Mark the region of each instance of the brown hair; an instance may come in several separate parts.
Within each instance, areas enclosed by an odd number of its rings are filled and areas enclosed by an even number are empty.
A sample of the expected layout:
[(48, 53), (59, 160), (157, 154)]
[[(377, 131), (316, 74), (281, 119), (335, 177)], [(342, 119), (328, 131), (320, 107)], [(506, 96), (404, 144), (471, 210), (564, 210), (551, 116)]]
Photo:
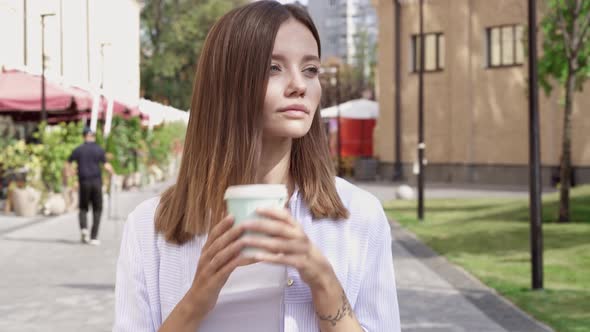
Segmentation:
[[(155, 229), (164, 235), (167, 241), (182, 244), (195, 236), (207, 233), (213, 223), (219, 222), (225, 213), (224, 192), (228, 186), (254, 183), (262, 145), (262, 114), (275, 38), (281, 24), (291, 18), (305, 25), (316, 39), (319, 55), (321, 50), (318, 32), (307, 12), (297, 5), (283, 5), (274, 1), (258, 1), (230, 11), (218, 20), (208, 33), (198, 64), (182, 161), (176, 183), (163, 193), (155, 217)], [(316, 110), (310, 130), (306, 135), (293, 141), (291, 156), (290, 175), (314, 217), (340, 219), (348, 217), (348, 213), (336, 191), (334, 170), (325, 133), (322, 127), (319, 110)]]

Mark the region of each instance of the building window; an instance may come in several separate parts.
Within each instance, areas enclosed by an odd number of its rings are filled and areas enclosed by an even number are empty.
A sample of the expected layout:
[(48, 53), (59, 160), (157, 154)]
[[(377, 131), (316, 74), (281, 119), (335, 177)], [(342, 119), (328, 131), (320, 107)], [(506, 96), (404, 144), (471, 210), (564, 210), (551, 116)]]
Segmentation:
[[(445, 57), (445, 39), (443, 33), (428, 33), (424, 34), (425, 56), (424, 60), (425, 72), (441, 71), (444, 69)], [(412, 35), (412, 72), (418, 72), (420, 69), (420, 35)]]
[(492, 68), (496, 67), (515, 66), (523, 64), (524, 58), (523, 34), (524, 30), (523, 26), (519, 25), (508, 25), (504, 26), (491, 27), (486, 29), (487, 41), (487, 66)]

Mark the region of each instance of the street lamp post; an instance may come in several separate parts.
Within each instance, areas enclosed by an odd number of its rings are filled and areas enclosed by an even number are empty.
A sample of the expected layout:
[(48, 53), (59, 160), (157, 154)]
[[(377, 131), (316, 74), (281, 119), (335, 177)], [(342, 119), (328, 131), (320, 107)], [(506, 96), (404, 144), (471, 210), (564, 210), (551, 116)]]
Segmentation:
[(28, 64), (28, 47), (27, 49), (28, 42), (27, 35), (28, 37), (27, 28), (28, 24), (27, 23), (28, 14), (27, 5), (27, 0), (23, 0), (23, 62), (26, 67)]
[(418, 218), (421, 222), (424, 218), (424, 156), (425, 152), (424, 133), (424, 81), (424, 59), (425, 55), (424, 44), (423, 0), (420, 0), (419, 5), (419, 48), (420, 52), (419, 57), (420, 62), (419, 67), (418, 107), (418, 148), (417, 152), (418, 156)]
[(538, 101), (538, 84), (537, 61), (537, 43), (536, 0), (528, 0), (528, 22), (529, 76), (529, 146), (530, 150), (529, 155), (530, 180), (529, 184), (530, 202), (530, 228), (532, 275), (532, 289), (543, 289), (543, 244), (541, 214), (542, 210), (541, 201), (540, 147), (539, 131)]
[(44, 14), (41, 14), (41, 44), (42, 42), (41, 49), (41, 53), (42, 57), (41, 62), (42, 71), (41, 80), (41, 120), (46, 122), (47, 118), (46, 102), (45, 89), (45, 45), (44, 41), (45, 31), (45, 18), (49, 16), (54, 16), (54, 13), (48, 13)]
[(399, 0), (393, 0), (394, 12), (394, 39), (393, 44), (395, 49), (394, 82), (395, 89), (394, 92), (394, 110), (395, 114), (394, 119), (395, 136), (394, 143), (394, 164), (393, 181), (402, 180), (404, 176), (403, 174), (402, 157), (402, 144), (401, 146), (402, 137), (401, 133), (402, 129), (401, 120), (402, 122), (401, 111), (401, 30), (401, 6)]

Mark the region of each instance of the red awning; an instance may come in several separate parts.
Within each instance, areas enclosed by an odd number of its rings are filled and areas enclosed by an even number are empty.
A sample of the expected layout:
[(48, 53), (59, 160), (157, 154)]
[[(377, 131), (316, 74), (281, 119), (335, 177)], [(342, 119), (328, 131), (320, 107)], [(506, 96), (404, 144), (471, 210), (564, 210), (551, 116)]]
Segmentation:
[[(41, 77), (39, 76), (15, 70), (6, 71), (0, 72), (0, 111), (8, 111), (37, 112), (41, 110)], [(47, 111), (61, 111), (69, 109), (78, 110), (86, 110), (92, 108), (92, 98), (91, 94), (81, 89), (64, 87), (52, 82), (45, 80), (45, 102)]]

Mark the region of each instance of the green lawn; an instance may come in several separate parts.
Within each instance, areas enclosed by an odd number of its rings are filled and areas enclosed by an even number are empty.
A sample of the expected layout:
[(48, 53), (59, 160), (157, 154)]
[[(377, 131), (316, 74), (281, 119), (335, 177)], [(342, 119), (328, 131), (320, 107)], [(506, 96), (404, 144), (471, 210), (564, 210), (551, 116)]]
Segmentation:
[(571, 210), (573, 223), (561, 224), (553, 222), (557, 217), (558, 198), (557, 194), (544, 197), (543, 209), (544, 257), (544, 291), (531, 291), (528, 207), (528, 199), (461, 199), (427, 200), (425, 204), (425, 220), (421, 224), (416, 221), (416, 201), (396, 201), (385, 205), (386, 211), (390, 217), (398, 221), (436, 251), (467, 270), (489, 286), (495, 289), (521, 308), (560, 332), (575, 332), (590, 331), (590, 185), (572, 190)]

